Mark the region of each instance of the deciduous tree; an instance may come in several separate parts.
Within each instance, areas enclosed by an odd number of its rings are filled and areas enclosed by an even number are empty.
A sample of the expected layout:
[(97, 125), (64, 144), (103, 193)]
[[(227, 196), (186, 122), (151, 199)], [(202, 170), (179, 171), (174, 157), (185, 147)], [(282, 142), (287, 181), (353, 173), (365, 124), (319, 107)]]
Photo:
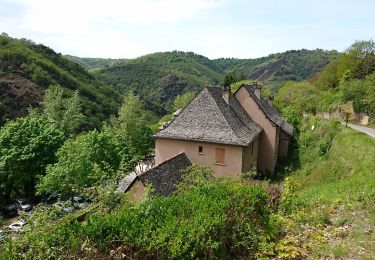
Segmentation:
[(46, 165), (55, 162), (55, 152), (62, 144), (65, 138), (63, 132), (54, 125), (41, 117), (31, 116), (20, 118), (10, 121), (0, 129), (0, 202), (8, 202), (13, 195), (20, 196), (33, 196), (36, 182), (38, 177), (44, 175)]
[(106, 129), (100, 132), (96, 130), (90, 132), (79, 136), (75, 138), (68, 139), (57, 152), (58, 161), (54, 164), (49, 164), (46, 170), (47, 174), (43, 177), (37, 187), (38, 193), (42, 194), (47, 193), (59, 192), (62, 196), (67, 195), (71, 196), (75, 193), (84, 191), (87, 188), (102, 184), (107, 180), (113, 177), (118, 173), (123, 173), (132, 169), (136, 161), (128, 145), (123, 142), (123, 138), (117, 135), (112, 131)]
[(80, 100), (78, 91), (75, 91), (71, 97), (64, 97), (64, 92), (62, 88), (58, 86), (54, 85), (49, 87), (46, 91), (44, 101), (42, 102), (44, 114), (49, 121), (53, 122), (59, 126), (67, 135), (73, 134), (83, 122), (85, 118), (82, 112), (82, 106)]

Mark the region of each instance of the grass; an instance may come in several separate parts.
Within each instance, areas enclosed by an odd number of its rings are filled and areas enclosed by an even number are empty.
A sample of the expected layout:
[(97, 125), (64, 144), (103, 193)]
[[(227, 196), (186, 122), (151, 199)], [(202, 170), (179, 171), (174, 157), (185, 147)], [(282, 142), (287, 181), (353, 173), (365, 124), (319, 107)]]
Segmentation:
[(286, 215), (290, 225), (287, 229), (287, 235), (300, 238), (301, 242), (296, 245), (307, 250), (310, 258), (315, 259), (325, 258), (368, 259), (375, 259), (375, 204), (375, 139), (351, 129), (341, 127), (333, 140), (332, 145), (328, 153), (322, 156), (317, 154), (315, 148), (301, 149), (300, 155), (301, 167), (292, 174), (292, 178), (299, 186), (295, 194), (295, 207)]

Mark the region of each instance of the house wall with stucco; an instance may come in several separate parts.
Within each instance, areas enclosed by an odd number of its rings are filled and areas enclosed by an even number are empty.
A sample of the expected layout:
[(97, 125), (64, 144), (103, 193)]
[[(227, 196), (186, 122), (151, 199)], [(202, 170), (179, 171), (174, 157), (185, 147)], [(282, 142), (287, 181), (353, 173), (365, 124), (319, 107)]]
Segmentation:
[(145, 187), (143, 183), (137, 178), (133, 184), (131, 186), (128, 192), (130, 193), (131, 199), (135, 202), (140, 202), (142, 199), (144, 195), (145, 191)]
[[(157, 165), (173, 157), (184, 151), (191, 161), (199, 165), (210, 165), (214, 171), (215, 176), (238, 176), (242, 171), (243, 147), (239, 146), (220, 144), (183, 140), (167, 139), (161, 138), (155, 138), (155, 164)], [(216, 148), (225, 148), (225, 163), (221, 164), (215, 163)], [(203, 150), (202, 153), (199, 153), (199, 146), (202, 146)], [(248, 159), (252, 161), (252, 158)]]
[(290, 136), (283, 131), (280, 132), (279, 147), (279, 152), (278, 157), (283, 158), (288, 156), (289, 146), (291, 138)]
[(259, 135), (248, 147), (244, 147), (243, 149), (242, 162), (242, 172), (247, 172), (254, 168), (257, 168), (258, 155), (259, 147)]
[(278, 152), (279, 128), (272, 122), (267, 118), (265, 114), (243, 86), (235, 93), (235, 97), (253, 121), (263, 128), (263, 131), (260, 135), (259, 140), (258, 163), (258, 168), (261, 172), (266, 173), (273, 173), (277, 162)]

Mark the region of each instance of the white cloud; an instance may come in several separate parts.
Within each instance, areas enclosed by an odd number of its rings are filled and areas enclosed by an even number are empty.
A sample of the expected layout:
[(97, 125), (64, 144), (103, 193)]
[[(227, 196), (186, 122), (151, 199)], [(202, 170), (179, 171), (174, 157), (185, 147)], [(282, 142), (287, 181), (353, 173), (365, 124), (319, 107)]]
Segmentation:
[(91, 0), (66, 0), (62, 1), (48, 0), (0, 0), (9, 5), (22, 7), (23, 12), (14, 14), (15, 19), (11, 21), (9, 17), (0, 21), (0, 27), (5, 26), (3, 30), (12, 36), (29, 38), (49, 46), (60, 52), (84, 56), (107, 57), (135, 57), (167, 47), (163, 45), (168, 37), (174, 37), (175, 33), (170, 27), (174, 27), (207, 11), (225, 4), (224, 0), (140, 0), (136, 1), (126, 0)]
[(306, 7), (297, 0), (273, 1), (237, 0), (91, 0), (0, 0), (0, 32), (7, 32), (11, 37), (26, 38), (47, 45), (59, 52), (80, 56), (103, 57), (118, 57), (131, 58), (153, 52), (172, 50), (193, 51), (212, 58), (225, 56), (246, 58), (263, 56), (273, 52), (301, 48), (335, 48), (341, 50), (355, 40), (374, 38), (373, 30), (375, 19), (371, 11), (374, 5), (370, 0), (362, 7), (355, 2), (350, 5), (327, 4), (322, 0), (318, 0), (314, 5)]
[(49, 33), (53, 32), (62, 33), (81, 32), (89, 29), (91, 24), (98, 24), (108, 22), (119, 24), (138, 25), (146, 25), (158, 23), (175, 23), (187, 18), (191, 18), (199, 12), (205, 10), (213, 8), (221, 5), (224, 1), (212, 0), (192, 0), (188, 1), (180, 0), (142, 0), (134, 1), (126, 0), (122, 1), (118, 0), (95, 0), (91, 1), (83, 0), (79, 1), (75, 0), (54, 1), (48, 0), (17, 0), (28, 6), (28, 10), (23, 25), (33, 31), (43, 33)]

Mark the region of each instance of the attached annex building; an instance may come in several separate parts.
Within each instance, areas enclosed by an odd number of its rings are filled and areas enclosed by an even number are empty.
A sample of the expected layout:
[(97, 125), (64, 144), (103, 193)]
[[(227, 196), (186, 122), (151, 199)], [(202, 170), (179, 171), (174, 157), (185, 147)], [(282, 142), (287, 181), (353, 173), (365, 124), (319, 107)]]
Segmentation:
[(155, 134), (155, 165), (160, 164), (182, 153), (186, 154), (189, 159), (199, 165), (212, 165), (216, 176), (233, 176), (248, 171), (254, 167), (258, 168), (261, 172), (273, 174), (279, 157), (287, 156), (289, 143), (294, 131), (293, 126), (285, 122), (278, 112), (269, 104), (268, 100), (261, 97), (259, 87), (254, 85), (242, 85), (233, 95), (229, 88), (206, 87), (166, 126)]

